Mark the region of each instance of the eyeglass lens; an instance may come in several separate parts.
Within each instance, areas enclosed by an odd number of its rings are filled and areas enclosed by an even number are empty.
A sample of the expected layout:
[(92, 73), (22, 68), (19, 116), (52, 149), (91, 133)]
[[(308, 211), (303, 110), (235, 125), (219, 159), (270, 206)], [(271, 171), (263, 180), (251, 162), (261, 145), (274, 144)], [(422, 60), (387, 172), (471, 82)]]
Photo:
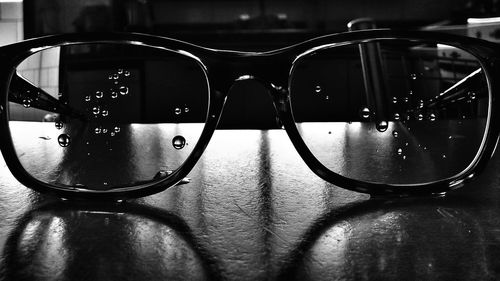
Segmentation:
[(310, 151), (327, 168), (348, 178), (373, 183), (402, 184), (422, 184), (450, 178), (465, 170), (478, 154), (484, 137), (488, 114), (489, 96), (486, 78), (479, 62), (474, 56), (461, 49), (436, 43), (399, 40), (382, 40), (359, 44), (353, 44), (323, 49), (297, 59), (293, 69), (290, 84), (292, 110), (299, 132)]
[(208, 85), (205, 73), (199, 64), (193, 59), (177, 53), (150, 47), (121, 44), (82, 44), (51, 48), (34, 54), (25, 59), (17, 68), (9, 88), (9, 125), (15, 150), (24, 169), (38, 180), (60, 186), (75, 186), (95, 190), (105, 190), (155, 181), (166, 176), (181, 165), (191, 152), (198, 141), (206, 118), (208, 103)]

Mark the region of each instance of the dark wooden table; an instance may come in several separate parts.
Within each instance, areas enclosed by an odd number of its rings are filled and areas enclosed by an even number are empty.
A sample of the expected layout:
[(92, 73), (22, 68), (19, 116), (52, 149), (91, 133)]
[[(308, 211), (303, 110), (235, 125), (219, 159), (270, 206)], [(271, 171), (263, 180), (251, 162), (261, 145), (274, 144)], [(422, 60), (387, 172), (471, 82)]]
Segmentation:
[(441, 198), (371, 199), (367, 195), (350, 192), (323, 181), (309, 170), (295, 151), (284, 131), (240, 131), (217, 131), (202, 158), (190, 175), (191, 182), (148, 197), (119, 203), (105, 202), (100, 203), (67, 201), (34, 192), (18, 183), (9, 172), (4, 163), (0, 164), (0, 280), (250, 280), (491, 280), (500, 278), (500, 158), (494, 157), (487, 170), (474, 182)]

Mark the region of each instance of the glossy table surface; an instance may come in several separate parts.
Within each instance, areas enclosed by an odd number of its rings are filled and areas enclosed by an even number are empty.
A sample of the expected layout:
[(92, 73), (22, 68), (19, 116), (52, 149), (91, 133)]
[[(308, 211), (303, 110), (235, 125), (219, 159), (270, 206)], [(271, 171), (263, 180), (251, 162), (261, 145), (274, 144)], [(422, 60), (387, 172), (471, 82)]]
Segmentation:
[(366, 195), (345, 190), (323, 181), (308, 169), (282, 130), (254, 131), (217, 131), (202, 158), (190, 174), (191, 182), (148, 197), (118, 203), (108, 202), (63, 201), (57, 198), (32, 191), (15, 180), (3, 162), (0, 166), (0, 280), (340, 280), (492, 280), (500, 278), (500, 172), (500, 157), (494, 157), (486, 171), (470, 184), (439, 198), (373, 199)]

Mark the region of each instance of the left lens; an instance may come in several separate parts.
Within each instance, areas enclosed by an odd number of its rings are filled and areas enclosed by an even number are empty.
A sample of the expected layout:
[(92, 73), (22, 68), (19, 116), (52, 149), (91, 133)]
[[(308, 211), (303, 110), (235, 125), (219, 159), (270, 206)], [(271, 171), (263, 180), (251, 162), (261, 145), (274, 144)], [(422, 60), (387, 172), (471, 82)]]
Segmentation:
[(38, 180), (65, 188), (77, 187), (81, 189), (98, 190), (118, 189), (155, 181), (165, 177), (182, 165), (199, 140), (207, 114), (209, 90), (205, 72), (197, 60), (179, 53), (151, 47), (125, 44), (79, 44), (47, 49), (31, 55), (18, 66), (9, 87), (9, 125), (14, 147), (21, 163), (27, 172)]
[(299, 57), (293, 67), (290, 81), (291, 105), (296, 125), (307, 147), (320, 162), (332, 171), (348, 178), (371, 183), (400, 184), (423, 184), (451, 178), (466, 170), (475, 160), (481, 149), (486, 130), (489, 113), (490, 96), (485, 72), (477, 58), (464, 50), (434, 42), (399, 40), (373, 40), (373, 41), (321, 49)]

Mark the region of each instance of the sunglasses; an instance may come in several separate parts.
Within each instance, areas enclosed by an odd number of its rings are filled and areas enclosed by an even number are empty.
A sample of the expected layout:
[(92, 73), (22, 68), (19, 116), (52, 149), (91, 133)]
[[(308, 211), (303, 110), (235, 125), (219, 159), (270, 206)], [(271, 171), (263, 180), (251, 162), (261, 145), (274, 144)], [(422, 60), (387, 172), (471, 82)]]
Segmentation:
[(369, 30), (323, 36), (291, 46), (267, 52), (240, 52), (205, 48), (177, 40), (150, 35), (110, 33), (58, 35), (34, 39), (1, 47), (2, 66), (0, 70), (0, 144), (7, 166), (21, 183), (40, 192), (49, 192), (65, 198), (77, 197), (122, 199), (144, 196), (162, 191), (183, 181), (201, 156), (216, 128), (232, 86), (241, 81), (257, 81), (267, 89), (282, 127), (287, 133), (298, 153), (313, 172), (326, 181), (344, 188), (374, 195), (419, 195), (443, 193), (460, 186), (481, 171), (495, 150), (499, 133), (498, 102), (494, 95), (498, 85), (500, 48), (495, 44), (482, 40), (453, 35), (419, 31)]

